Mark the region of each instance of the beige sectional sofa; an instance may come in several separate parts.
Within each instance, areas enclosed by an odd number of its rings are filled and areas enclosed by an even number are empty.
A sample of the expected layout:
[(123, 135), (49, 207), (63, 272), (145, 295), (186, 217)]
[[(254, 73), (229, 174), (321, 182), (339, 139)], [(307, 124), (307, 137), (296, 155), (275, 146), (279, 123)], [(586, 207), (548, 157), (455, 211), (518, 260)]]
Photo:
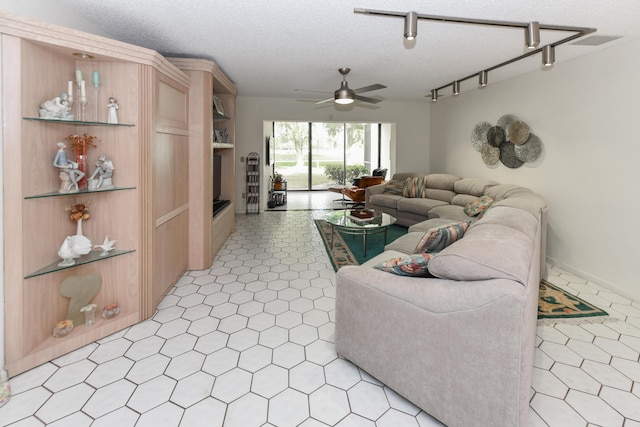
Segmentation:
[[(432, 188), (440, 199), (431, 199), (432, 207), (396, 198), (395, 212), (416, 227), (406, 235), (388, 245), (384, 252), (361, 266), (342, 267), (337, 274), (336, 317), (336, 349), (339, 355), (351, 361), (448, 426), (527, 426), (536, 331), (538, 289), (541, 276), (546, 228), (546, 202), (528, 189), (480, 180), (450, 179), (450, 175), (439, 174), (432, 176), (435, 186), (448, 181), (447, 188)], [(436, 277), (406, 277), (371, 268), (374, 264), (410, 253), (428, 228), (460, 219), (469, 219), (464, 213), (460, 195), (476, 197), (493, 193), (496, 201), (481, 218), (472, 222), (463, 237), (435, 255), (429, 263), (429, 271)], [(380, 208), (384, 202), (373, 197), (384, 193), (373, 190), (369, 198), (369, 206)], [(446, 192), (454, 192), (449, 203), (438, 203)], [(453, 218), (432, 215), (435, 208)]]

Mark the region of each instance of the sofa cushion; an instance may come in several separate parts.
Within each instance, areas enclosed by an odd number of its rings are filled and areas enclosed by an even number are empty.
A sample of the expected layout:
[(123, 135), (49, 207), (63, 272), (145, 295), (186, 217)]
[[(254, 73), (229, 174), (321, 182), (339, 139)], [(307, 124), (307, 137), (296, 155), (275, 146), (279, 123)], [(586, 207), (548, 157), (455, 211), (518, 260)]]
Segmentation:
[(457, 222), (459, 223), (450, 224), (434, 228), (426, 232), (417, 244), (413, 253), (432, 253), (441, 251), (456, 241), (463, 237), (469, 226), (469, 222)]
[[(527, 281), (534, 248), (534, 241), (535, 235), (521, 230), (531, 229), (528, 225), (523, 227), (516, 224), (519, 220), (503, 221), (504, 217), (500, 218), (496, 217), (491, 208), (483, 219), (479, 220), (468, 229), (464, 237), (434, 256), (429, 266), (429, 270), (434, 276), (445, 279), (472, 281), (494, 279), (507, 279), (516, 281), (524, 285)], [(514, 208), (502, 207), (505, 211), (500, 213), (507, 215), (512, 214), (516, 215), (519, 210)], [(521, 211), (520, 218), (530, 217), (537, 228), (537, 221), (525, 212)], [(529, 222), (529, 218), (524, 221)], [(485, 221), (488, 216), (489, 220)]]
[(497, 182), (492, 180), (481, 178), (462, 178), (454, 183), (454, 191), (459, 194), (466, 194), (478, 197), (483, 196), (488, 188), (500, 184)]
[(414, 253), (415, 248), (424, 235), (426, 231), (421, 231), (413, 232), (409, 231), (408, 233), (401, 236), (389, 244), (385, 245), (384, 250), (387, 251), (393, 250), (394, 251), (401, 252), (405, 254), (410, 254)]
[(484, 194), (491, 197), (496, 201), (500, 200), (516, 195), (516, 194), (531, 193), (531, 191), (527, 188), (516, 185), (510, 184), (501, 184), (489, 187), (486, 189)]
[(455, 205), (444, 205), (435, 207), (428, 212), (429, 219), (437, 219), (437, 218), (450, 220), (448, 221), (452, 222), (461, 221), (475, 220), (475, 217), (470, 218), (464, 211), (464, 207)]
[(448, 174), (428, 174), (427, 177), (427, 187), (431, 189), (435, 189), (446, 190), (454, 191), (454, 185), (456, 181), (460, 180), (460, 177), (454, 175)]
[(384, 207), (394, 209), (396, 209), (399, 200), (405, 200), (401, 195), (390, 194), (384, 193), (380, 194), (371, 195), (369, 199), (369, 203), (376, 206), (380, 207)]
[(505, 199), (495, 202), (491, 207), (504, 206), (517, 208), (526, 211), (535, 216), (548, 207), (546, 201), (534, 193), (530, 192), (528, 193), (524, 193), (509, 197)]
[(491, 197), (487, 196), (482, 196), (470, 203), (464, 207), (464, 211), (467, 215), (472, 217), (477, 216), (481, 214), (487, 210), (492, 205), (494, 201)]
[(397, 207), (398, 211), (406, 212), (415, 214), (420, 215), (426, 218), (429, 211), (433, 208), (437, 206), (447, 205), (447, 203), (442, 201), (424, 198), (402, 198), (397, 200)]
[(477, 199), (479, 198), (476, 196), (471, 195), (467, 194), (456, 194), (451, 201), (451, 204), (454, 205), (464, 207), (470, 203), (471, 203)]
[(423, 195), (424, 189), (426, 186), (426, 177), (414, 177), (412, 178), (407, 178), (404, 184), (402, 193), (403, 197), (412, 198), (424, 197)]
[(404, 276), (423, 277), (432, 277), (428, 269), (429, 262), (432, 258), (432, 255), (427, 253), (420, 254), (413, 254), (402, 257), (392, 258), (380, 263), (373, 265), (373, 268), (395, 274)]
[(405, 183), (406, 180), (397, 180), (393, 179), (386, 183), (383, 193), (390, 194), (398, 195), (402, 195), (403, 190)]
[(507, 206), (497, 206), (494, 204), (485, 214), (482, 219), (472, 224), (471, 227), (475, 227), (478, 224), (495, 224), (502, 225), (521, 232), (530, 236), (534, 236), (538, 225), (537, 216), (531, 214), (524, 210)]
[(451, 190), (435, 189), (426, 188), (422, 197), (437, 200), (443, 201), (447, 203), (451, 203), (452, 199), (456, 196), (455, 192)]
[[(408, 229), (408, 234), (415, 232), (420, 232), (421, 235), (433, 228), (435, 228), (443, 225), (452, 224), (461, 221), (468, 220), (468, 218), (463, 218), (459, 220), (452, 220), (448, 218), (433, 218), (431, 219), (425, 220), (412, 225)], [(415, 248), (415, 243), (413, 247)]]

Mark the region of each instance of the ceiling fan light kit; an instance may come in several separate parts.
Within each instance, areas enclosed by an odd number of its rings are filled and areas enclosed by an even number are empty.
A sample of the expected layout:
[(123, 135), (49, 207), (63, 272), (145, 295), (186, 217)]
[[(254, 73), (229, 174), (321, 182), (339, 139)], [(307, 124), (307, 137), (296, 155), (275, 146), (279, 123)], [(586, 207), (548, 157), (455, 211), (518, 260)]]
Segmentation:
[[(438, 91), (451, 85), (454, 95), (459, 94), (460, 81), (461, 82), (478, 76), (480, 88), (486, 87), (488, 72), (502, 67), (542, 52), (543, 69), (550, 69), (555, 61), (555, 47), (569, 42), (597, 31), (595, 28), (542, 24), (536, 21), (526, 22), (520, 22), (453, 17), (424, 14), (413, 12), (406, 12), (390, 11), (355, 8), (353, 13), (389, 17), (395, 17), (404, 19), (404, 37), (408, 40), (414, 40), (417, 36), (417, 20), (434, 21), (444, 23), (451, 23), (501, 27), (506, 28), (520, 28), (525, 30), (525, 45), (527, 52), (483, 70), (461, 78), (456, 79), (452, 82), (431, 90), (432, 101), (437, 101)], [(540, 48), (540, 30), (572, 33), (572, 34), (553, 43)]]
[(343, 67), (338, 69), (338, 70), (342, 76), (342, 81), (339, 88), (333, 92), (333, 97), (315, 102), (315, 104), (323, 104), (332, 101), (336, 104), (343, 105), (353, 104), (356, 100), (367, 103), (376, 104), (382, 101), (379, 99), (371, 98), (360, 95), (362, 93), (386, 88), (386, 86), (381, 84), (375, 84), (355, 89), (349, 88), (346, 78), (347, 74), (351, 71), (350, 68)]

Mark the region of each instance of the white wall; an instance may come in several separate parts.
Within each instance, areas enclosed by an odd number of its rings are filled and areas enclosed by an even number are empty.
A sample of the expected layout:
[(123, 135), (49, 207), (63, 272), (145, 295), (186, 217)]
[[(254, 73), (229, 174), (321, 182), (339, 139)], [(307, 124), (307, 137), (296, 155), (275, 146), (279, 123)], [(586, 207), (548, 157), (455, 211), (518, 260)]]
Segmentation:
[(49, 0), (1, 0), (0, 5), (0, 11), (3, 12), (21, 16), (59, 25), (107, 37), (111, 36), (96, 27), (96, 26), (75, 14), (71, 11), (66, 9), (62, 6)]
[[(640, 233), (636, 218), (640, 212), (640, 194), (637, 184), (640, 180), (640, 148), (637, 124), (640, 120), (638, 77), (640, 73), (640, 39), (617, 45), (596, 53), (555, 65), (551, 71), (536, 71), (521, 77), (489, 85), (486, 89), (464, 92), (456, 98), (443, 98), (431, 107), (431, 149), (430, 168), (432, 172), (449, 172), (465, 177), (476, 176), (527, 186), (545, 197), (549, 204), (548, 256), (555, 263), (640, 301), (640, 282), (636, 268)], [(527, 123), (544, 144), (543, 156), (536, 162), (514, 170), (501, 165), (495, 168), (486, 167), (470, 142), (471, 131), (477, 122), (487, 121), (493, 124), (505, 113), (514, 114)], [(561, 57), (561, 49), (555, 56)]]
[[(240, 197), (245, 190), (245, 176), (246, 164), (239, 161), (241, 156), (245, 157), (251, 152), (258, 152), (264, 159), (265, 151), (264, 130), (263, 125), (264, 121), (282, 121), (373, 122), (395, 123), (395, 142), (396, 148), (395, 171), (415, 171), (427, 173), (429, 168), (428, 147), (428, 119), (429, 102), (402, 102), (384, 101), (377, 105), (377, 109), (362, 107), (353, 107), (348, 111), (338, 111), (333, 106), (319, 107), (312, 103), (296, 101), (292, 99), (248, 97), (238, 96), (236, 104), (236, 139), (235, 143), (236, 157), (236, 212), (244, 212), (244, 200)], [(267, 168), (263, 174), (263, 187), (264, 191), (271, 170)], [(262, 209), (266, 206), (266, 198), (263, 197)], [(242, 88), (238, 88), (241, 95)]]

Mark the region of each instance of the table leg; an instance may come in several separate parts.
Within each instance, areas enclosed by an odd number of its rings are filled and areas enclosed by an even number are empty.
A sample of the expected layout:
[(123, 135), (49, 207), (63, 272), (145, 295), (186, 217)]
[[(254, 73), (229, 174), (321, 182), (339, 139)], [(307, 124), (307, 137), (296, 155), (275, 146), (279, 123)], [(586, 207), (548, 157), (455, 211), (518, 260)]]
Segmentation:
[(366, 257), (366, 251), (367, 247), (366, 244), (367, 234), (365, 230), (363, 233), (363, 256)]

